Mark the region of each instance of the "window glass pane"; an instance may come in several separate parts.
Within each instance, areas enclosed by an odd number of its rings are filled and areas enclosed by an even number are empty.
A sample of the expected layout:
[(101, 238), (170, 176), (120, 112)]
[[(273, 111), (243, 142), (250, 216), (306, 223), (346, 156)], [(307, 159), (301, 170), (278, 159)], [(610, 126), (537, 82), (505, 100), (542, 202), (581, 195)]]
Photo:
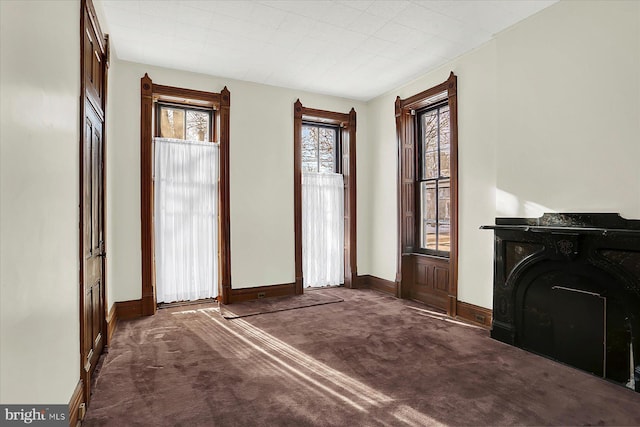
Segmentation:
[(438, 178), (438, 118), (437, 109), (423, 114), (422, 119), (422, 152), (424, 153), (424, 157), (422, 171), (422, 179), (434, 178)]
[(437, 249), (441, 251), (450, 251), (450, 209), (451, 205), (450, 196), (450, 180), (440, 180), (438, 184), (438, 245)]
[(207, 111), (187, 110), (186, 123), (187, 128), (186, 131), (186, 139), (194, 141), (201, 141), (203, 142), (210, 141), (209, 133), (210, 129), (210, 115)]
[(319, 138), (319, 150), (320, 172), (331, 173), (335, 172), (335, 153), (336, 133), (336, 129), (322, 128), (318, 128)]
[(318, 172), (318, 127), (306, 126), (302, 126), (302, 172)]
[(336, 171), (335, 162), (335, 156), (337, 145), (338, 134), (336, 129), (307, 125), (302, 126), (302, 172), (311, 172), (332, 173)]
[(327, 162), (323, 161), (321, 161), (320, 165), (319, 172), (326, 173), (333, 173), (334, 171), (334, 162), (332, 161)]
[(450, 177), (450, 120), (449, 107), (445, 106), (440, 109), (440, 126), (439, 130), (440, 140), (440, 176), (445, 177)]
[(421, 247), (427, 249), (437, 249), (437, 243), (436, 239), (437, 235), (436, 230), (437, 219), (436, 212), (436, 182), (420, 182), (421, 216)]
[(183, 109), (172, 108), (162, 106), (164, 107), (160, 107), (160, 137), (166, 138), (185, 139), (185, 118)]

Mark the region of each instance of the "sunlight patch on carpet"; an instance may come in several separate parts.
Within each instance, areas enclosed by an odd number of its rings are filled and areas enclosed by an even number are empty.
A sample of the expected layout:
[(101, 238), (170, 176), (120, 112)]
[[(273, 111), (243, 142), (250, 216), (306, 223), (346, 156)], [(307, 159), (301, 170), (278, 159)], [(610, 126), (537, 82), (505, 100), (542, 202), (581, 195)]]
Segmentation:
[(463, 326), (474, 329), (484, 329), (484, 328), (467, 323), (455, 320), (441, 313), (415, 307), (407, 306), (406, 308), (416, 311), (416, 314), (438, 320), (440, 320), (458, 325)]
[(201, 310), (205, 315), (243, 341), (250, 344), (254, 349), (266, 355), (284, 369), (306, 382), (310, 388), (317, 387), (362, 412), (368, 412), (367, 407), (387, 407), (389, 412), (399, 421), (405, 425), (412, 427), (425, 426), (439, 426), (443, 425), (432, 418), (406, 405), (398, 404), (395, 399), (323, 363), (241, 319), (236, 320), (231, 324), (239, 330), (234, 332), (229, 325), (217, 319), (206, 310)]
[[(355, 400), (361, 399), (370, 404), (375, 404), (375, 397), (382, 401), (388, 401), (392, 399), (344, 375), (298, 351), (279, 340), (243, 321), (239, 320), (230, 325), (225, 323), (211, 315), (210, 310), (202, 309), (200, 311), (219, 326), (255, 350), (263, 354), (284, 368), (307, 382), (314, 387), (319, 388), (350, 405), (356, 409), (365, 413), (366, 409)], [(343, 392), (337, 391), (324, 384), (321, 380), (327, 380), (343, 390)], [(373, 399), (366, 396), (358, 396), (357, 393), (362, 390), (375, 396)], [(346, 397), (346, 393), (354, 395), (353, 398)], [(240, 331), (233, 330), (232, 326), (238, 327)], [(313, 378), (313, 374), (320, 376), (320, 379)], [(252, 342), (249, 337), (259, 342)], [(344, 383), (339, 382), (339, 377), (344, 381)], [(351, 385), (353, 390), (348, 389)], [(314, 363), (309, 363), (311, 359)]]
[(340, 406), (352, 408), (357, 413), (372, 415), (380, 411), (390, 414), (398, 421), (397, 425), (404, 425), (409, 427), (442, 425), (434, 419), (387, 395), (325, 364), (242, 319), (234, 319), (233, 323), (225, 320), (218, 309), (213, 307), (177, 312), (171, 314), (181, 314), (190, 319), (186, 325), (199, 334), (223, 357), (237, 361), (249, 366), (247, 373), (251, 373), (268, 381), (276, 381), (290, 389), (298, 388), (319, 398), (332, 399)]
[(411, 427), (441, 426), (446, 426), (446, 424), (441, 423), (410, 407), (406, 405), (401, 405), (396, 408), (397, 409), (391, 413), (395, 418), (407, 425)]

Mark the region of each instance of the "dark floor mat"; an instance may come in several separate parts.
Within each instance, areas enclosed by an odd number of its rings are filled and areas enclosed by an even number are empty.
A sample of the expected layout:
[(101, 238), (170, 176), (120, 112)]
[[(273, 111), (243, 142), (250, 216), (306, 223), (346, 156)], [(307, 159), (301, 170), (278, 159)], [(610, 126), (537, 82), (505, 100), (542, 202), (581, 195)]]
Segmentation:
[(248, 301), (226, 305), (220, 305), (220, 311), (223, 317), (227, 319), (233, 319), (257, 315), (322, 305), (343, 302), (342, 298), (336, 296), (325, 290), (309, 290), (301, 295), (268, 298)]

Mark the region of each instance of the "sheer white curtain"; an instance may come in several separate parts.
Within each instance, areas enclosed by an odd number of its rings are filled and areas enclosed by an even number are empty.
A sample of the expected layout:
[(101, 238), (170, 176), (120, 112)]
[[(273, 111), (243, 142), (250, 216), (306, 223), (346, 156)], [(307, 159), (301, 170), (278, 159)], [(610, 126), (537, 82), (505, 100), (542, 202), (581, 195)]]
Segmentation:
[(217, 296), (218, 253), (218, 237), (217, 228), (219, 149), (217, 144), (168, 139), (155, 138), (155, 209), (154, 216), (156, 283), (157, 302), (167, 302), (203, 299)]
[(302, 178), (302, 229), (303, 269), (304, 285), (313, 287), (333, 285), (341, 285), (344, 281), (344, 195), (343, 178), (342, 174), (314, 173), (304, 172)]

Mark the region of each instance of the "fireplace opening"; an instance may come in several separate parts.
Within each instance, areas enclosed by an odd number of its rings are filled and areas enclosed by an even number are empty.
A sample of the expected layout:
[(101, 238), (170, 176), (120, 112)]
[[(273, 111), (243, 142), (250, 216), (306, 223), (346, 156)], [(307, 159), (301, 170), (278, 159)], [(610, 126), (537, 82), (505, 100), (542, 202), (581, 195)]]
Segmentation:
[(603, 279), (610, 282), (611, 278), (603, 277), (601, 272), (583, 265), (576, 271), (566, 271), (562, 264), (557, 262), (542, 262), (532, 268), (522, 279), (516, 290), (516, 341), (522, 348), (584, 370), (598, 376), (606, 376), (607, 345), (606, 341), (607, 313), (607, 298), (604, 289), (599, 284)]
[(494, 291), (493, 323), (491, 337), (585, 371), (640, 392), (640, 220), (626, 220), (615, 214), (546, 214), (540, 218), (496, 218), (496, 225), (482, 227), (495, 230)]

